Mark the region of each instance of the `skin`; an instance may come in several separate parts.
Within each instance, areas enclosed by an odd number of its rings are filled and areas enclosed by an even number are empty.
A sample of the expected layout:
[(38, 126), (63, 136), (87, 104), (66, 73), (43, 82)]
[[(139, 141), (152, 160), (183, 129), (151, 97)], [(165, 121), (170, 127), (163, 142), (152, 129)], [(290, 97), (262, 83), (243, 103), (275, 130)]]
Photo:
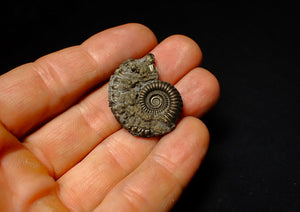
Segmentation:
[[(93, 36), (80, 45), (68, 48), (45, 56), (35, 61), (16, 68), (0, 77), (0, 208), (5, 211), (166, 211), (172, 207), (198, 168), (206, 153), (209, 143), (209, 133), (205, 125), (198, 119), (215, 104), (219, 96), (219, 83), (209, 71), (199, 67), (203, 53), (194, 41), (184, 35), (172, 35), (158, 44), (154, 34), (145, 26), (138, 24), (127, 24), (103, 31)], [(160, 79), (171, 83), (180, 91), (183, 101), (183, 115), (174, 131), (160, 138), (136, 138), (120, 127), (110, 110), (107, 98), (109, 77), (121, 62), (129, 58), (139, 58), (151, 51), (155, 56)]]

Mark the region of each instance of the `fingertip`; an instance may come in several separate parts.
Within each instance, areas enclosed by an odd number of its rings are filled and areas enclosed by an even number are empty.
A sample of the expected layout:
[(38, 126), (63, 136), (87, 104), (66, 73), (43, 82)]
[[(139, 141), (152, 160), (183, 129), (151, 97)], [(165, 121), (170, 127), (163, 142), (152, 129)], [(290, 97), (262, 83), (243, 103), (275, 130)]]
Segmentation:
[[(168, 158), (175, 164), (179, 164), (183, 167), (190, 170), (191, 173), (198, 168), (199, 165), (206, 153), (208, 148), (210, 139), (209, 132), (206, 126), (202, 121), (197, 118), (189, 116), (190, 117), (184, 117), (177, 125), (175, 130), (163, 137), (160, 142), (162, 143), (166, 142), (170, 151), (165, 151), (165, 154), (168, 154), (167, 158)], [(184, 173), (186, 173), (187, 169)]]
[(199, 119), (192, 116), (188, 116), (186, 117), (185, 117), (179, 122), (177, 127), (179, 132), (177, 133), (181, 135), (181, 137), (185, 139), (185, 142), (195, 142), (195, 145), (199, 148), (203, 149), (206, 151), (208, 147), (210, 138), (209, 131), (206, 125)]
[(100, 32), (92, 36), (81, 44), (84, 45), (88, 45), (93, 41), (99, 39), (99, 37), (103, 37), (103, 34), (111, 33), (115, 35), (126, 36), (124, 37), (131, 36), (136, 36), (140, 38), (145, 40), (145, 42), (151, 44), (149, 45), (155, 46), (157, 43), (157, 39), (155, 35), (151, 29), (144, 25), (139, 23), (128, 23), (121, 25), (110, 28)]
[(172, 38), (179, 43), (177, 44), (180, 45), (181, 43), (185, 45), (181, 45), (182, 47), (182, 53), (186, 54), (190, 53), (189, 54), (191, 58), (194, 62), (196, 66), (199, 66), (202, 61), (203, 57), (203, 55), (202, 51), (200, 47), (196, 42), (196, 41), (189, 37), (185, 35), (179, 34), (174, 35), (169, 37)]
[(192, 122), (194, 129), (195, 137), (199, 142), (199, 147), (204, 151), (202, 151), (205, 155), (209, 146), (210, 140), (210, 135), (209, 131), (207, 127), (200, 119), (193, 117), (188, 117), (191, 122)]
[(200, 67), (197, 67), (191, 71), (180, 80), (175, 86), (179, 91), (182, 97), (183, 103), (183, 116), (194, 116), (201, 117), (213, 107), (217, 102), (219, 98), (220, 94), (220, 86), (218, 81), (216, 77), (212, 73), (205, 69)]
[[(103, 58), (109, 56), (111, 62), (114, 60), (111, 58), (116, 58), (115, 64), (119, 64), (125, 60), (129, 58), (138, 58), (143, 56), (149, 52), (157, 43), (156, 37), (152, 31), (147, 27), (141, 24), (135, 23), (129, 23), (107, 29), (96, 34), (91, 37), (81, 44), (82, 47), (85, 48), (92, 58), (99, 63), (103, 62)], [(126, 46), (126, 50), (122, 50), (124, 46)], [(104, 61), (107, 62), (107, 58)], [(108, 48), (111, 52), (107, 50)]]
[(153, 46), (157, 44), (157, 39), (153, 31), (148, 27), (142, 24), (138, 23), (127, 23), (123, 25), (121, 25), (121, 26), (130, 31), (139, 33), (145, 36), (142, 37), (145, 37)]
[(189, 55), (189, 60), (193, 61), (193, 65), (196, 66), (200, 65), (201, 61), (202, 61), (203, 55), (202, 51), (198, 44), (192, 39), (189, 37), (185, 35), (180, 34), (176, 34), (168, 37), (164, 40), (161, 42), (165, 42), (174, 47), (171, 48), (177, 48), (178, 50), (177, 54), (183, 55), (180, 57), (187, 59), (186, 55)]
[(183, 186), (185, 186), (190, 180), (194, 174), (198, 169), (206, 154), (209, 147), (210, 140), (210, 136), (208, 128), (206, 126), (200, 119), (191, 116), (189, 117), (185, 117), (178, 125), (178, 136), (182, 135), (181, 136), (182, 147), (177, 149), (181, 152), (177, 152), (178, 161), (175, 162), (181, 166), (177, 169), (176, 174), (179, 180), (180, 178)]
[(170, 36), (165, 39), (151, 51), (155, 55), (156, 59), (156, 65), (158, 69), (161, 80), (169, 82), (173, 84), (175, 83), (189, 71), (196, 67), (201, 63), (202, 59), (202, 52), (200, 48), (196, 42), (190, 38), (184, 35), (177, 34)]
[(215, 75), (214, 75), (209, 71), (206, 69), (200, 67), (195, 70), (198, 71), (199, 71), (199, 79), (200, 77), (204, 79), (206, 79), (201, 81), (203, 88), (203, 93), (207, 95), (206, 101), (203, 102), (203, 107), (206, 108), (202, 113), (196, 115), (198, 116), (198, 117), (203, 115), (211, 109), (218, 101), (220, 97), (220, 85), (218, 80)]

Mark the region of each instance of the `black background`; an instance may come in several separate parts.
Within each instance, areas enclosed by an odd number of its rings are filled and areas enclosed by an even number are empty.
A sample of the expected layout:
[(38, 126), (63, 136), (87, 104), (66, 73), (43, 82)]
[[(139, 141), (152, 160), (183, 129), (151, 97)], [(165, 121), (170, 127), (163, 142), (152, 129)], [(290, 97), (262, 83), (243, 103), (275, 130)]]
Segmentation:
[(299, 46), (297, 42), (299, 38), (299, 21), (294, 10), (271, 5), (265, 9), (251, 5), (237, 5), (229, 8), (214, 1), (176, 2), (141, 2), (137, 4), (116, 1), (106, 2), (101, 1), (95, 2), (67, 3), (51, 1), (35, 1), (23, 3), (11, 1), (1, 8), (1, 49), (0, 72), (3, 73), (21, 64), (32, 61), (48, 53), (67, 47), (79, 44), (92, 35), (107, 28), (129, 22), (138, 22), (144, 24), (153, 30), (159, 41), (173, 34), (184, 34), (194, 39), (202, 49), (204, 56), (202, 66), (210, 70), (219, 80), (221, 87), (221, 98), (215, 108), (202, 118), (209, 128), (211, 135), (211, 144), (207, 156), (202, 165), (172, 211), (300, 211), (300, 175), (299, 102)]

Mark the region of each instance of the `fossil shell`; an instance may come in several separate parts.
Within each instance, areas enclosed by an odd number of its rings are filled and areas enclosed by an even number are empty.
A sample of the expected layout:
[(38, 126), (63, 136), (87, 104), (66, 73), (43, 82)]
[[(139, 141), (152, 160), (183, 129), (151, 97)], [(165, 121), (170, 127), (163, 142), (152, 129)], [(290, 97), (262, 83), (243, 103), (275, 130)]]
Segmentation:
[(136, 60), (130, 59), (121, 64), (120, 66), (110, 78), (109, 87), (109, 105), (115, 117), (122, 127), (129, 131), (132, 134), (136, 136), (147, 137), (151, 137), (163, 135), (169, 132), (175, 128), (176, 123), (180, 117), (183, 105), (181, 97), (176, 88), (169, 83), (158, 80), (158, 72), (156, 67), (154, 64), (155, 60), (153, 54), (148, 54), (144, 57)]

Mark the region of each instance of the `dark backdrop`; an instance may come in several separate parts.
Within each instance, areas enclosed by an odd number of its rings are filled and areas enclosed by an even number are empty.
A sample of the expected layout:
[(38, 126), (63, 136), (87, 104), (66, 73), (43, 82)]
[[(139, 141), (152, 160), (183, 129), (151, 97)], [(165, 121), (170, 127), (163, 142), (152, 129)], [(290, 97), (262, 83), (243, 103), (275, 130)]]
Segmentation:
[(211, 132), (211, 144), (206, 159), (172, 211), (300, 211), (300, 174), (299, 103), (299, 46), (297, 42), (299, 26), (295, 11), (271, 6), (265, 8), (237, 5), (233, 8), (218, 4), (214, 1), (193, 3), (189, 2), (142, 2), (138, 5), (117, 1), (99, 2), (66, 3), (51, 1), (34, 1), (30, 3), (21, 3), (12, 2), (2, 6), (1, 18), (1, 48), (0, 71), (3, 73), (21, 64), (32, 61), (48, 53), (73, 45), (79, 44), (90, 36), (107, 28), (129, 22), (139, 22), (146, 25), (152, 29), (160, 41), (170, 35), (177, 33), (184, 34), (194, 39), (200, 46), (204, 54), (203, 66), (211, 71), (219, 79), (221, 87), (221, 98), (215, 108), (202, 118)]

